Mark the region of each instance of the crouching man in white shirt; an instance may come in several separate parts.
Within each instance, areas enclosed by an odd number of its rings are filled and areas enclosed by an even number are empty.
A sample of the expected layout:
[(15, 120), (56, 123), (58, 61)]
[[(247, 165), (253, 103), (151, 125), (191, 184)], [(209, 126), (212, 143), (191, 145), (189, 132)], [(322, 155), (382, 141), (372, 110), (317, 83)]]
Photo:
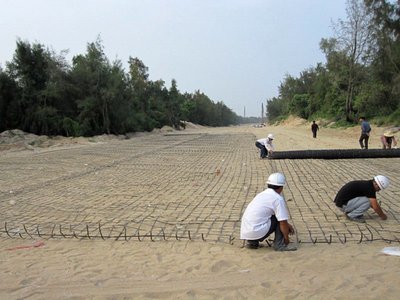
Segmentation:
[(255, 249), (259, 247), (259, 242), (263, 241), (271, 234), (275, 231), (275, 238), (273, 244), (273, 248), (278, 251), (293, 251), (298, 249), (292, 244), (290, 244), (289, 235), (294, 233), (294, 229), (288, 222), (289, 216), (285, 200), (281, 195), (283, 188), (286, 183), (285, 176), (280, 173), (273, 173), (268, 177), (267, 184), (267, 189), (257, 195), (248, 205), (242, 217), (241, 226), (240, 238), (246, 241), (246, 248)]

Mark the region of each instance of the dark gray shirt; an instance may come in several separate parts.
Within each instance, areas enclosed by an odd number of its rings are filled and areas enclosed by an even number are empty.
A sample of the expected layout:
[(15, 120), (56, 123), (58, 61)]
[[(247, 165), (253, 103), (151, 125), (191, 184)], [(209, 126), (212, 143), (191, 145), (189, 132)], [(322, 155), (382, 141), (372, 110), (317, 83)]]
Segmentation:
[(373, 183), (374, 180), (361, 180), (357, 181), (353, 181), (349, 182), (342, 187), (337, 194), (334, 200), (337, 207), (342, 207), (348, 203), (348, 201), (357, 197), (362, 197), (364, 196), (368, 198), (376, 198), (376, 192)]

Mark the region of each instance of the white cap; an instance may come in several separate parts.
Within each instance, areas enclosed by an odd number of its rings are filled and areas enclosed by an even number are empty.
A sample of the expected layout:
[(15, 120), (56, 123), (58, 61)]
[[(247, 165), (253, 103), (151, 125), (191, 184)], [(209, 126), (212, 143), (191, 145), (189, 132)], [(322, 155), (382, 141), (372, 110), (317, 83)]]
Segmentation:
[(277, 186), (284, 186), (286, 183), (285, 176), (283, 174), (279, 173), (273, 173), (268, 177), (267, 184), (269, 184)]
[(274, 138), (273, 134), (269, 133), (271, 134), (268, 134), (267, 138), (270, 139), (274, 139)]
[(385, 189), (389, 186), (390, 182), (388, 178), (382, 175), (378, 175), (374, 177), (374, 180), (377, 184), (379, 186), (380, 190), (384, 190)]

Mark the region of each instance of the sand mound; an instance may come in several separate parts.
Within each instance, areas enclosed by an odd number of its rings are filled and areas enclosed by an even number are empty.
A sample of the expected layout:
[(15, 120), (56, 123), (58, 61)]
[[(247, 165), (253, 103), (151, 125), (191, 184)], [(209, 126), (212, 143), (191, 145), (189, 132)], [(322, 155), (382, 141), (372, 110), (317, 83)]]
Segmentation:
[(169, 126), (163, 126), (160, 130), (161, 133), (172, 132), (176, 130)]
[(299, 117), (291, 115), (292, 116), (290, 116), (278, 124), (276, 125), (293, 126), (305, 125), (309, 123), (309, 121), (305, 119), (303, 119)]
[(124, 135), (105, 135), (107, 134), (91, 137), (71, 137), (57, 136), (51, 137), (42, 135), (40, 136), (22, 131), (18, 129), (11, 130), (8, 130), (0, 133), (0, 151), (11, 151), (32, 150), (30, 151), (41, 150), (56, 147), (68, 147), (80, 145), (85, 145), (93, 143), (109, 142), (109, 141), (125, 139), (128, 138)]
[[(151, 134), (163, 134), (178, 131), (169, 126), (164, 126), (161, 128), (156, 128), (151, 132), (140, 132), (128, 133), (125, 135), (104, 134), (91, 137), (71, 137), (57, 136), (51, 137), (43, 135), (39, 136), (34, 134), (28, 133), (18, 129), (7, 130), (0, 133), (0, 151), (14, 151), (29, 150), (34, 151), (47, 149), (55, 147), (69, 147), (81, 145), (86, 145), (96, 143), (106, 143), (117, 140), (122, 140), (140, 136), (143, 136)], [(190, 122), (184, 122), (186, 129), (198, 129), (203, 128), (203, 126), (194, 124)]]

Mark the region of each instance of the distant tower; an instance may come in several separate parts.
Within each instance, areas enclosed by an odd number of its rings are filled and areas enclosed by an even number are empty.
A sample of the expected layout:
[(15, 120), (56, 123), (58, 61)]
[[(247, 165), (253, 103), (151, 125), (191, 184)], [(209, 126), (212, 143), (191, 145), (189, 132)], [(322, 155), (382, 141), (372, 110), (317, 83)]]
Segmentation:
[(246, 107), (244, 105), (244, 115), (243, 115), (245, 119), (246, 117)]
[(262, 102), (261, 105), (261, 123), (264, 123), (264, 106)]

